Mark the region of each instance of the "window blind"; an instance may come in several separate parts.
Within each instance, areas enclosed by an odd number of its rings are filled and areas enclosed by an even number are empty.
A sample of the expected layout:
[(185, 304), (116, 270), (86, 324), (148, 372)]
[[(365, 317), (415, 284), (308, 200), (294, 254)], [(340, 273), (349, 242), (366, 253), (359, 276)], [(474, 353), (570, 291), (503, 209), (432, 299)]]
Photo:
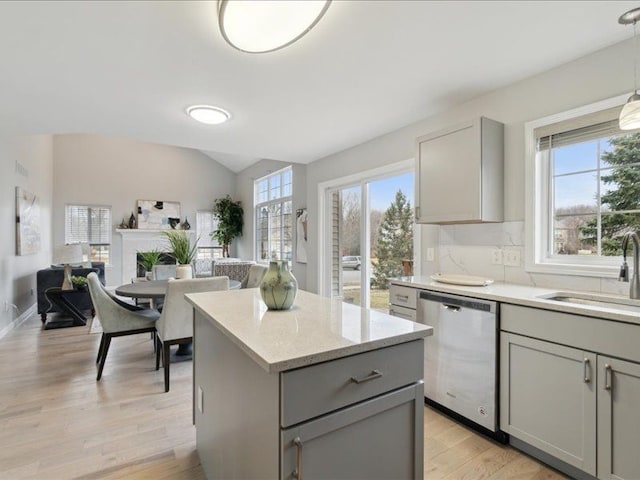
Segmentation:
[(196, 212), (196, 231), (199, 238), (198, 247), (200, 248), (216, 247), (220, 245), (216, 240), (211, 238), (211, 233), (217, 229), (217, 223), (212, 211), (206, 210), (200, 210)]
[(67, 205), (65, 211), (65, 243), (88, 243), (94, 245), (101, 245), (110, 244), (111, 232), (111, 211), (110, 207), (99, 206)]
[(640, 130), (624, 131), (619, 128), (618, 118), (621, 107), (615, 107), (606, 110), (537, 128), (533, 131), (536, 139), (536, 147), (537, 151), (547, 150), (585, 142), (602, 138), (612, 137), (637, 132)]

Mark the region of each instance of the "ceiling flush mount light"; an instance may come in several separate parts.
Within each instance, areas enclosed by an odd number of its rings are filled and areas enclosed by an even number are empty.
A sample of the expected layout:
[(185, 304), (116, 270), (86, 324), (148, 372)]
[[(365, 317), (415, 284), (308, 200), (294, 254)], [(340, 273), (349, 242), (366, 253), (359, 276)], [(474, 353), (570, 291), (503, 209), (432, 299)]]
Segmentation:
[(230, 113), (223, 109), (218, 107), (205, 105), (195, 105), (187, 108), (186, 112), (190, 117), (199, 122), (210, 125), (215, 125), (223, 123), (229, 120), (231, 116)]
[(634, 93), (629, 97), (620, 114), (619, 121), (619, 125), (622, 130), (630, 130), (640, 128), (640, 95), (638, 94), (637, 75), (637, 45), (636, 24), (640, 18), (640, 8), (636, 8), (626, 12), (619, 17), (619, 24), (626, 25), (632, 24), (634, 29), (634, 43), (633, 47), (634, 65)]
[(236, 49), (249, 53), (264, 53), (277, 50), (291, 44), (299, 39), (312, 29), (320, 20), (330, 5), (331, 0), (218, 0), (218, 21), (221, 33), (227, 42)]

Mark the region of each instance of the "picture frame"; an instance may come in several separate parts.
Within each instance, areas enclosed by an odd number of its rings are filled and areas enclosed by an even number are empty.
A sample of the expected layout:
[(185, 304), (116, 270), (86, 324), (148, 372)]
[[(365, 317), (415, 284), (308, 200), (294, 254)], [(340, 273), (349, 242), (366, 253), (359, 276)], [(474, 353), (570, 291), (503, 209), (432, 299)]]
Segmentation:
[(36, 195), (20, 187), (15, 187), (16, 199), (16, 255), (20, 256), (34, 254), (40, 252), (41, 248), (41, 225), (39, 199)]
[(137, 223), (138, 229), (144, 229), (167, 230), (172, 229), (179, 225), (181, 220), (181, 209), (180, 202), (157, 200), (137, 200)]
[(308, 262), (307, 257), (308, 233), (308, 215), (307, 208), (296, 209), (296, 243), (295, 254), (296, 262), (305, 264)]

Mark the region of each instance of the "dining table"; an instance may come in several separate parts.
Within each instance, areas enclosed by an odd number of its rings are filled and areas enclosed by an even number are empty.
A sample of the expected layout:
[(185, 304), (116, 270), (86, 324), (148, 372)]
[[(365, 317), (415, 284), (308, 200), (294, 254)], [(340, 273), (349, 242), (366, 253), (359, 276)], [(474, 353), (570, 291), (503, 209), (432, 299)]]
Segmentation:
[[(115, 295), (138, 299), (150, 299), (152, 307), (165, 297), (168, 283), (168, 280), (153, 280), (149, 281), (140, 281), (121, 285), (115, 289)], [(179, 344), (175, 359), (172, 357), (172, 361), (181, 361), (190, 359), (192, 355), (192, 344)], [(233, 290), (240, 289), (241, 285), (240, 281), (229, 279), (229, 290)]]
[[(139, 299), (141, 298), (157, 300), (165, 298), (168, 280), (152, 280), (150, 281), (141, 281), (133, 283), (128, 283), (120, 286), (115, 289), (116, 295)], [(239, 289), (241, 285), (241, 282), (236, 280), (229, 280), (229, 290)]]

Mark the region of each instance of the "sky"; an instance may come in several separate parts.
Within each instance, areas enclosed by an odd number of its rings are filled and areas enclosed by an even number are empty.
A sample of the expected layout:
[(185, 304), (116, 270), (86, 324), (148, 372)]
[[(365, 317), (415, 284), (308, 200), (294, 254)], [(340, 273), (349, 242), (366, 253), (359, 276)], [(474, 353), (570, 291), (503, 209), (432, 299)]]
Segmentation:
[(370, 193), (371, 209), (385, 211), (394, 200), (397, 191), (400, 190), (406, 195), (412, 208), (414, 207), (414, 173), (408, 173), (406, 174), (376, 181), (370, 183)]
[[(578, 205), (596, 205), (595, 197), (597, 192), (597, 173), (592, 171), (573, 175), (555, 177), (555, 208), (563, 208)], [(598, 148), (598, 141), (591, 141), (555, 149), (554, 154), (554, 176), (597, 168)], [(600, 152), (608, 151), (612, 149), (607, 140), (600, 140)], [(602, 183), (600, 187), (602, 195), (610, 190), (615, 189), (615, 185)], [(602, 167), (608, 166), (603, 162)]]

